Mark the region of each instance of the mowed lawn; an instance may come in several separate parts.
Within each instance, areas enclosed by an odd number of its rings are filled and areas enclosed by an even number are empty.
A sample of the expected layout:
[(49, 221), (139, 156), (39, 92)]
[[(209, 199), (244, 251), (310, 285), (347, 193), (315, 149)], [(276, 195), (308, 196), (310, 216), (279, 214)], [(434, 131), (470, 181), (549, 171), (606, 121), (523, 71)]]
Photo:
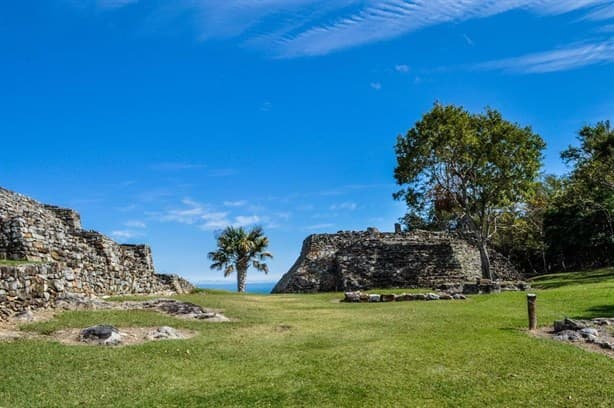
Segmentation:
[[(526, 334), (526, 292), (473, 296), (470, 300), (365, 304), (339, 304), (340, 294), (258, 296), (210, 292), (178, 297), (207, 307), (223, 309), (235, 321), (228, 323), (188, 322), (148, 312), (65, 312), (53, 321), (27, 325), (24, 329), (46, 333), (63, 328), (109, 323), (120, 327), (166, 325), (197, 330), (199, 335), (186, 341), (162, 341), (133, 346), (113, 348), (63, 345), (51, 342), (25, 340), (0, 344), (0, 407), (35, 407), (102, 406), (122, 407), (311, 406), (315, 407), (362, 406), (392, 407), (411, 406), (561, 406), (614, 407), (614, 359), (554, 341), (532, 337)], [(565, 316), (584, 318), (614, 315), (614, 269), (539, 278), (535, 284), (548, 289), (537, 289), (539, 325), (547, 325)]]

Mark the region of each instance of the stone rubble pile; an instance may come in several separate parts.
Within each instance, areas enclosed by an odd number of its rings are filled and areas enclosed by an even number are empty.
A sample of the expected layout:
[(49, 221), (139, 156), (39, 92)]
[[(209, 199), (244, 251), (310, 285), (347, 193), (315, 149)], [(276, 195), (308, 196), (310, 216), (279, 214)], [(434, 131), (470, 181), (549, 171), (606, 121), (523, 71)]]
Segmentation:
[(150, 310), (186, 319), (203, 320), (214, 322), (221, 322), (230, 320), (220, 312), (204, 308), (198, 305), (188, 302), (183, 302), (178, 300), (162, 298), (153, 300), (137, 301), (109, 302), (99, 298), (93, 297), (74, 295), (69, 295), (58, 300), (57, 306), (65, 310), (106, 310), (110, 309), (119, 310)]
[(604, 349), (610, 350), (614, 350), (614, 318), (597, 318), (590, 320), (577, 320), (567, 318), (554, 322), (554, 328), (552, 338), (560, 341), (592, 343)]
[(371, 294), (358, 291), (352, 292), (345, 292), (343, 301), (353, 303), (399, 302), (400, 301), (416, 301), (423, 300), (421, 301), (440, 300), (464, 300), (468, 298), (460, 293), (451, 294), (447, 293), (419, 293), (387, 294)]

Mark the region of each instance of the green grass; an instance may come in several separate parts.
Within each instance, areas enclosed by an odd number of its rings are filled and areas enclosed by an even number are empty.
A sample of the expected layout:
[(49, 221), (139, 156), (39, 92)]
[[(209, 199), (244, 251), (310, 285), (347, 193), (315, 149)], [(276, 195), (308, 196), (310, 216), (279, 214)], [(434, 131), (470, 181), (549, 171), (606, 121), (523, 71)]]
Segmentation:
[(20, 260), (6, 260), (0, 259), (0, 266), (13, 266), (29, 264), (37, 264), (41, 262), (28, 261)]
[[(88, 311), (64, 313), (53, 321), (27, 325), (23, 329), (45, 333), (67, 327), (80, 327), (105, 322), (120, 326), (169, 325), (197, 330), (199, 335), (187, 341), (156, 342), (121, 348), (99, 348), (30, 340), (0, 344), (0, 407), (42, 407), (99, 406), (129, 407), (304, 406), (330, 407), (349, 406), (476, 406), (565, 406), (610, 407), (614, 399), (614, 359), (554, 341), (534, 338), (526, 334), (526, 294), (520, 292), (475, 296), (466, 301), (407, 302), (372, 304), (349, 304), (335, 302), (343, 296), (338, 294), (256, 296), (216, 292), (179, 296), (178, 298), (221, 310), (237, 321), (220, 324), (182, 321), (149, 312)], [(564, 316), (576, 317), (613, 316), (614, 292), (614, 269), (538, 278), (534, 284), (550, 289), (536, 289), (540, 325), (547, 325)]]

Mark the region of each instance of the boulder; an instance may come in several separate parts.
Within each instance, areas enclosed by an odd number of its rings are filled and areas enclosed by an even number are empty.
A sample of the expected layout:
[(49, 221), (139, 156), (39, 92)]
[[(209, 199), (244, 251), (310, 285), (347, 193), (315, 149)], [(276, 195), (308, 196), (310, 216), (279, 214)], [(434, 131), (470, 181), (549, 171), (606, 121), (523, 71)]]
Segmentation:
[(154, 330), (147, 334), (145, 338), (148, 340), (163, 340), (178, 339), (182, 339), (185, 337), (175, 329), (171, 327), (167, 326), (163, 326)]
[(79, 337), (80, 341), (90, 344), (103, 345), (117, 345), (121, 343), (121, 336), (118, 329), (110, 325), (95, 325), (81, 330)]

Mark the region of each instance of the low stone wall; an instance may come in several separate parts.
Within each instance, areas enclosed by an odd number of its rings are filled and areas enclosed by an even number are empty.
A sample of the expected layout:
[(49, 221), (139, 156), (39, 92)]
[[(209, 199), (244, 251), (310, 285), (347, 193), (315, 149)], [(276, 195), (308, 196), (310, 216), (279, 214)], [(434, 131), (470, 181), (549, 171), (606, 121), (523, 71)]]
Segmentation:
[(194, 288), (190, 283), (176, 275), (155, 275), (153, 279), (142, 276), (126, 274), (89, 274), (77, 276), (71, 268), (66, 267), (59, 263), (43, 263), (45, 264), (0, 265), (0, 320), (25, 310), (55, 307), (56, 301), (72, 294), (97, 295), (152, 294), (173, 292), (178, 293), (188, 293)]

